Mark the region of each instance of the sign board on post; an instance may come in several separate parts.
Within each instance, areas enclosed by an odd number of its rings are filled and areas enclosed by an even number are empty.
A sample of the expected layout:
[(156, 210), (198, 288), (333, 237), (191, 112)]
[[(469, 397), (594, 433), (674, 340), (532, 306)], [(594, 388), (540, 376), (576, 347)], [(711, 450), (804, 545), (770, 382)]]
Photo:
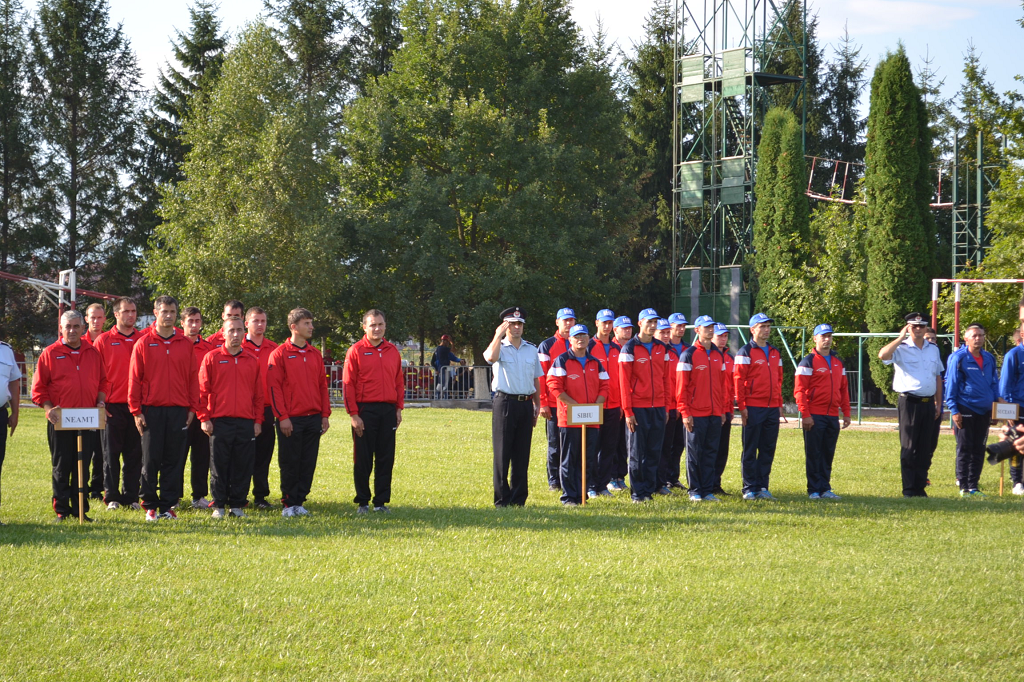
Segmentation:
[(54, 430), (101, 430), (105, 428), (105, 409), (96, 407), (89, 408), (58, 408), (58, 420)]
[(598, 426), (603, 424), (603, 406), (600, 404), (578, 404), (568, 406), (568, 424), (571, 426)]
[(1015, 420), (1019, 419), (1019, 406), (1015, 403), (1004, 403), (994, 402), (992, 409), (992, 419), (1001, 420)]

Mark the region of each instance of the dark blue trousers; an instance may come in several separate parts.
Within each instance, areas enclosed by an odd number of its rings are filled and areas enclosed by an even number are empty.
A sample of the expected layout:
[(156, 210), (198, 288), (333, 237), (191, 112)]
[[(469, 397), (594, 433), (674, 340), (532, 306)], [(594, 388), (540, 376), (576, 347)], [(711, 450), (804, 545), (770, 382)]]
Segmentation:
[[(560, 481), (562, 492), (560, 499), (563, 503), (572, 502), (579, 504), (582, 502), (582, 427), (559, 427), (561, 442), (562, 459), (560, 465)], [(598, 459), (597, 454), (600, 441), (599, 429), (588, 427), (587, 432), (586, 454), (587, 460), (587, 489), (594, 487), (598, 471)]]
[(828, 492), (831, 488), (831, 475), (836, 446), (840, 430), (838, 417), (823, 415), (811, 415), (814, 422), (813, 428), (808, 431), (804, 431), (805, 461), (808, 494)]
[(551, 419), (546, 420), (546, 431), (548, 447), (547, 450), (547, 475), (549, 486), (559, 487), (559, 473), (561, 458), (560, 431), (555, 414), (557, 408), (553, 407), (551, 409), (552, 415)]
[(681, 457), (685, 447), (685, 429), (677, 409), (669, 410), (662, 450), (662, 457), (659, 467), (659, 486), (668, 486), (674, 483), (678, 483), (681, 473)]
[(977, 489), (984, 460), (986, 444), (989, 432), (990, 420), (990, 413), (976, 413), (958, 405), (962, 419), (963, 427), (955, 431), (956, 445), (956, 475), (959, 482), (961, 491)]
[(658, 471), (665, 432), (666, 420), (666, 412), (664, 407), (654, 407), (650, 408), (632, 408), (637, 422), (636, 430), (632, 432), (626, 427), (626, 436), (631, 494), (633, 499), (651, 498), (658, 486)]
[(741, 429), (742, 446), (741, 467), (743, 486), (742, 492), (758, 492), (769, 489), (769, 481), (779, 433), (779, 407), (761, 407), (747, 406), (747, 418)]
[[(718, 448), (722, 425), (721, 414), (703, 417), (694, 417), (693, 431), (686, 432), (686, 465), (690, 491), (698, 494), (702, 497), (712, 493), (715, 488), (716, 463), (718, 456)], [(685, 429), (684, 421), (680, 421), (680, 427)]]
[(597, 476), (591, 489), (598, 491), (605, 490), (613, 477), (618, 453), (621, 430), (624, 426), (621, 415), (621, 408), (604, 409), (603, 422), (599, 429), (600, 434), (597, 458)]

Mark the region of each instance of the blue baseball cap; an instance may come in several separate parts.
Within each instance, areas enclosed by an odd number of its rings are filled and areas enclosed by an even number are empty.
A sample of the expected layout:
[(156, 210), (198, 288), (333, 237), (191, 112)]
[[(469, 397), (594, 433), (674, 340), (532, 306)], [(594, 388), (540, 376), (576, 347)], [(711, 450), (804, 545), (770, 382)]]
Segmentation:
[(714, 334), (716, 335), (727, 334), (731, 332), (726, 325), (721, 323), (715, 323), (714, 328)]
[(641, 322), (652, 318), (656, 319), (660, 317), (654, 308), (646, 308), (640, 312), (638, 319)]
[(695, 327), (713, 327), (715, 323), (711, 317), (706, 315), (702, 315), (696, 319), (693, 325)]
[(599, 322), (608, 321), (614, 321), (615, 316), (612, 310), (608, 309), (601, 309), (597, 314), (595, 319)]
[(687, 325), (688, 321), (684, 315), (680, 313), (672, 313), (667, 319), (670, 324), (674, 325), (678, 324)]
[(749, 321), (749, 327), (766, 322), (771, 322), (775, 321), (764, 313), (757, 313), (751, 317)]
[(582, 324), (576, 324), (571, 328), (569, 333), (570, 337), (572, 337), (581, 334), (585, 334), (589, 335), (589, 331), (586, 325)]
[(616, 328), (623, 328), (627, 327), (632, 328), (633, 326), (631, 319), (627, 316), (621, 316), (616, 318), (613, 326)]
[(823, 334), (833, 334), (833, 329), (829, 323), (823, 323), (818, 325), (814, 328), (812, 336), (815, 336)]
[(557, 313), (556, 320), (567, 319), (576, 319), (576, 315), (573, 309), (569, 308), (561, 308)]
[(657, 330), (661, 331), (662, 330), (670, 330), (672, 326), (667, 319), (658, 319)]

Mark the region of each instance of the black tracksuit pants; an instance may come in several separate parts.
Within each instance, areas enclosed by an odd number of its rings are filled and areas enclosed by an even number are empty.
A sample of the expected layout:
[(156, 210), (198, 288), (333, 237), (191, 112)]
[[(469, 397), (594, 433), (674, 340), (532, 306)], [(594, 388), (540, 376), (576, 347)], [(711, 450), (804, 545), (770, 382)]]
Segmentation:
[[(563, 504), (570, 503), (581, 504), (584, 493), (582, 463), (582, 427), (560, 427), (562, 459), (560, 466), (560, 481), (562, 492), (560, 499)], [(597, 454), (600, 437), (599, 429), (587, 427), (586, 460), (587, 471), (586, 490), (596, 485), (597, 467)]]
[(241, 418), (222, 417), (213, 419), (213, 435), (209, 438), (211, 453), (210, 465), (214, 507), (242, 508), (248, 504), (248, 492), (252, 474), (255, 455), (255, 445), (254, 420)]
[(900, 460), (903, 495), (907, 497), (927, 497), (925, 490), (930, 465), (935, 446), (932, 440), (935, 429), (935, 398), (923, 399), (901, 394), (898, 399), (899, 436), (901, 449)]
[(977, 490), (981, 472), (984, 461), (985, 449), (989, 431), (991, 415), (987, 413), (975, 413), (960, 406), (959, 410), (962, 417), (962, 428), (956, 430), (956, 474), (961, 491)]
[[(1015, 484), (1024, 482), (1024, 457), (1017, 456), (1010, 459), (1010, 475), (1011, 483), (1015, 485)], [(1024, 420), (1020, 420), (1013, 423), (1017, 425), (1024, 423)], [(1017, 462), (1018, 464), (1014, 466), (1013, 462)], [(2, 455), (0, 455), (0, 460), (2, 460)]]
[(758, 492), (769, 489), (770, 476), (779, 434), (780, 420), (778, 407), (769, 407), (747, 406), (747, 416), (741, 430), (742, 447), (741, 468), (743, 485), (742, 492)]
[[(718, 456), (718, 448), (722, 427), (722, 415), (693, 416), (693, 431), (686, 431), (686, 464), (690, 491), (703, 497), (714, 492), (715, 468)], [(686, 430), (684, 422), (680, 421), (680, 428)]]
[(252, 486), (253, 498), (256, 503), (263, 501), (270, 495), (269, 472), (273, 456), (275, 444), (274, 414), (270, 407), (266, 406), (264, 412), (264, 419), (263, 423), (266, 427), (256, 439), (255, 444), (255, 459), (252, 477)]
[[(0, 408), (0, 482), (2, 482), (2, 468), (6, 453), (6, 448), (8, 432), (8, 426), (9, 420), (8, 407)], [(0, 492), (0, 502), (2, 502), (2, 492)], [(2, 491), (2, 486), (0, 486), (0, 491)], [(14, 399), (19, 399), (15, 397)]]
[(619, 445), (621, 438), (621, 430), (624, 426), (621, 408), (604, 409), (603, 422), (599, 429), (599, 442), (597, 454), (597, 475), (593, 489), (597, 491), (606, 490), (608, 485), (615, 476), (619, 455)]
[(310, 492), (317, 464), (322, 428), (322, 415), (315, 414), (306, 416), (290, 417), (292, 425), (292, 435), (287, 437), (280, 433), (280, 427), (278, 423), (278, 459), (280, 471), (280, 485), (282, 496), (282, 504), (286, 507), (303, 505)]
[(727, 465), (731, 436), (731, 428), (734, 416), (732, 410), (726, 414), (726, 420), (721, 429), (715, 467), (714, 485), (713, 490), (722, 490), (722, 478)]
[(674, 484), (680, 484), (680, 477), (682, 473), (682, 458), (686, 443), (686, 431), (677, 409), (670, 409), (662, 453), (662, 460), (659, 466), (659, 477), (661, 486), (670, 486)]
[(828, 492), (831, 488), (831, 475), (837, 441), (840, 431), (839, 420), (838, 416), (816, 415), (811, 414), (814, 424), (810, 430), (803, 431), (805, 450), (805, 465), (808, 494)]
[(155, 510), (163, 514), (179, 502), (183, 492), (183, 461), (185, 457), (188, 439), (187, 419), (190, 408), (182, 406), (144, 406), (141, 409), (147, 424), (142, 435), (142, 466), (141, 489), (142, 506), (147, 510)]
[(200, 419), (195, 418), (189, 426), (188, 435), (188, 447), (189, 453), (188, 458), (190, 470), (190, 482), (193, 501), (207, 497), (210, 492), (209, 482), (211, 467), (211, 449), (210, 436), (202, 431)]
[(551, 418), (546, 420), (545, 426), (548, 446), (547, 449), (547, 474), (549, 486), (560, 487), (560, 476), (559, 472), (561, 459), (561, 438), (556, 415), (557, 407), (551, 407)]
[(382, 506), (390, 502), (392, 477), (395, 455), (395, 441), (397, 425), (396, 405), (392, 403), (360, 403), (358, 413), (364, 424), (363, 436), (357, 436), (353, 429), (355, 502), (359, 506), (368, 505), (371, 501), (370, 474), (374, 474), (374, 481), (372, 501), (373, 506)]
[[(52, 423), (47, 422), (47, 434), (51, 450), (52, 472), (52, 505), (55, 512), (61, 516), (71, 515), (77, 517), (79, 513), (78, 440), (79, 433), (86, 434), (90, 432), (68, 431), (56, 431)], [(86, 485), (84, 512), (89, 512), (89, 497)], [(84, 441), (82, 446), (87, 451), (82, 455), (83, 459), (91, 455)], [(87, 463), (83, 461), (83, 470), (87, 471)]]
[(494, 506), (524, 506), (528, 495), (528, 471), (534, 423), (534, 405), (532, 397), (520, 400), (519, 396), (506, 394), (499, 391), (494, 394), (492, 413), (493, 484)]
[(83, 432), (83, 439), (87, 456), (85, 462), (85, 475), (89, 482), (89, 494), (95, 498), (102, 499), (104, 491), (105, 475), (105, 462), (104, 449), (102, 444), (103, 434), (100, 430)]
[(612, 479), (623, 481), (629, 472), (628, 465), (628, 447), (626, 441), (626, 432), (628, 431), (625, 420), (625, 413), (618, 407), (620, 416), (619, 427), (619, 439), (617, 453), (613, 467), (612, 474)]
[(103, 432), (104, 468), (104, 502), (109, 503), (115, 501), (123, 505), (129, 505), (139, 501), (142, 462), (141, 437), (127, 403), (107, 403), (106, 410), (109, 415)]

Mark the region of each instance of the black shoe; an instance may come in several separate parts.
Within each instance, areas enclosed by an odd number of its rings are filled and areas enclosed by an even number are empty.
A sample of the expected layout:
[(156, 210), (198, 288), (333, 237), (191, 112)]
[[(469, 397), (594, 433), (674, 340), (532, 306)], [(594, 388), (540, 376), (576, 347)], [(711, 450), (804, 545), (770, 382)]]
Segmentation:
[(93, 500), (102, 500), (103, 496), (102, 492), (94, 492), (90, 493), (89, 498)]
[(274, 508), (274, 505), (264, 499), (256, 501), (254, 505), (256, 509), (263, 510), (269, 510)]
[(561, 492), (561, 488), (557, 485), (553, 484), (549, 484), (549, 491), (556, 492)]
[(730, 493), (725, 492), (720, 486), (713, 491), (713, 494), (723, 496), (732, 496), (732, 494)]
[(57, 513), (55, 521), (56, 523), (60, 523), (64, 521), (69, 517), (67, 516), (69, 515)]
[(687, 490), (686, 486), (683, 485), (680, 481), (676, 480), (676, 481), (671, 482), (667, 485), (672, 488), (675, 488), (683, 490)]

